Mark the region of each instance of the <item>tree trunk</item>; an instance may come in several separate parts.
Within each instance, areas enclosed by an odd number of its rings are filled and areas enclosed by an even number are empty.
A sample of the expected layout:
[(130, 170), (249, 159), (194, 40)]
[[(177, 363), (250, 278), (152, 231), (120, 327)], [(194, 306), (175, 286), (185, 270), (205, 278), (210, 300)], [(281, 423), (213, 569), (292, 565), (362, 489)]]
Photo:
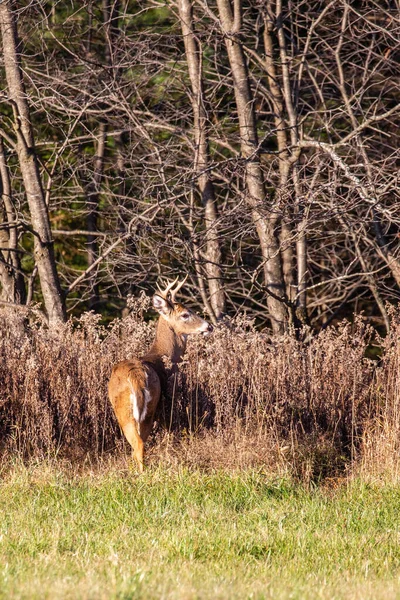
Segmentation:
[(221, 253), (217, 227), (217, 211), (214, 187), (208, 170), (209, 160), (209, 149), (207, 133), (207, 117), (204, 105), (204, 95), (202, 75), (202, 60), (198, 41), (195, 36), (193, 22), (193, 10), (191, 0), (179, 0), (179, 12), (192, 91), (192, 101), (194, 125), (195, 151), (195, 157), (194, 166), (197, 177), (197, 183), (201, 196), (204, 209), (205, 239), (205, 267), (210, 295), (210, 303), (216, 318), (220, 318), (226, 311), (225, 296), (222, 284), (221, 261)]
[[(305, 216), (303, 202), (300, 200), (301, 196), (298, 168), (298, 160), (300, 156), (300, 151), (298, 147), (299, 136), (298, 131), (297, 113), (293, 98), (289, 68), (289, 59), (287, 54), (285, 34), (283, 29), (282, 8), (282, 4), (281, 0), (277, 0), (276, 5), (276, 16), (277, 32), (282, 78), (282, 88), (283, 99), (287, 114), (290, 127), (290, 140), (293, 151), (291, 149), (289, 162), (293, 183), (295, 199), (294, 207), (297, 219), (296, 245), (297, 261), (297, 298), (296, 303), (297, 307), (296, 312), (297, 319), (302, 323), (308, 322), (307, 311), (307, 280), (308, 272), (307, 249), (306, 227), (307, 221)], [(271, 15), (271, 4), (269, 4), (269, 11)]]
[[(284, 99), (276, 62), (273, 32), (275, 26), (273, 15), (272, 2), (267, 2), (266, 6), (263, 37), (265, 56), (263, 63), (270, 93), (271, 100), (274, 112), (274, 123), (276, 130), (277, 142), (279, 154), (279, 163), (280, 181), (277, 195), (281, 206), (288, 211), (290, 200), (290, 195), (288, 182), (292, 164), (290, 158), (290, 152), (286, 128)], [(286, 215), (283, 220), (280, 234), (283, 273), (286, 289), (286, 295), (291, 303), (295, 302), (296, 292), (296, 286), (294, 274), (294, 262), (292, 242), (293, 234)]]
[(3, 206), (3, 212), (2, 227), (0, 230), (0, 281), (2, 289), (0, 295), (0, 299), (7, 302), (15, 304), (23, 304), (26, 300), (26, 290), (25, 283), (21, 268), (21, 263), (18, 251), (17, 219), (12, 200), (10, 177), (6, 162), (3, 140), (0, 135), (0, 174), (1, 202)]
[(13, 3), (5, 0), (0, 6), (0, 23), (3, 45), (4, 64), (8, 88), (9, 99), (12, 105), (14, 114), (14, 126), (17, 138), (16, 147), (34, 232), (34, 255), (39, 275), (44, 304), (50, 325), (65, 321), (66, 314), (56, 267), (48, 212), (45, 200), (36, 154), (27, 98), (23, 83), (22, 73), (19, 62), (17, 47), (17, 32), (12, 8)]
[(234, 83), (234, 90), (238, 116), (242, 155), (245, 160), (246, 174), (247, 202), (251, 210), (252, 217), (260, 242), (260, 246), (264, 263), (264, 277), (266, 289), (268, 293), (267, 300), (273, 331), (280, 334), (286, 330), (288, 318), (285, 302), (285, 293), (280, 250), (276, 233), (279, 220), (278, 210), (266, 212), (265, 207), (265, 191), (262, 172), (258, 154), (258, 138), (252, 96), (246, 62), (242, 47), (237, 36), (241, 27), (241, 0), (235, 0), (233, 15), (229, 0), (217, 0), (218, 9)]
[[(96, 153), (94, 160), (94, 170), (92, 182), (87, 193), (87, 230), (94, 233), (87, 236), (87, 249), (88, 267), (91, 267), (98, 257), (98, 246), (96, 233), (98, 230), (98, 216), (99, 206), (100, 188), (103, 172), (106, 136), (106, 123), (100, 122), (97, 142)], [(89, 308), (92, 309), (98, 305), (99, 299), (99, 290), (97, 280), (96, 269), (90, 272), (89, 281), (90, 289)]]

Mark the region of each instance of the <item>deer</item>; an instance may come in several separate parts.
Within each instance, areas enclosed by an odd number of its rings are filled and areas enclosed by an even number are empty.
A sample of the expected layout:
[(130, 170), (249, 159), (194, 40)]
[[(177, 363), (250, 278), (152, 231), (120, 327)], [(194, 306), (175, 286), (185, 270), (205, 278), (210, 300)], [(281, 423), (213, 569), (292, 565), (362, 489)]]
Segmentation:
[(140, 474), (144, 469), (144, 445), (153, 427), (155, 412), (162, 394), (166, 395), (169, 372), (165, 366), (166, 358), (172, 363), (172, 372), (176, 372), (186, 350), (187, 338), (189, 334), (198, 334), (209, 335), (213, 330), (213, 326), (194, 312), (175, 300), (176, 296), (186, 281), (187, 277), (179, 283), (178, 277), (172, 282), (168, 283), (163, 291), (157, 284), (158, 290), (152, 297), (152, 306), (159, 314), (154, 341), (144, 357), (121, 361), (113, 367), (108, 386), (108, 393), (115, 415), (124, 435), (132, 449), (132, 457), (136, 461)]

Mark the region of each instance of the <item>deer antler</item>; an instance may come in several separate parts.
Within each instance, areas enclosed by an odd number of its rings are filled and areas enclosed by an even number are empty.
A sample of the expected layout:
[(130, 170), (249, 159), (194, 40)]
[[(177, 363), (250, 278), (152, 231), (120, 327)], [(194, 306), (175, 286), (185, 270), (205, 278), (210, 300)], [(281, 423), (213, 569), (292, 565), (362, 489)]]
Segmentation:
[(176, 285), (175, 289), (170, 292), (172, 302), (175, 303), (175, 297), (178, 292), (185, 283), (188, 277), (188, 275), (186, 275), (184, 279)]
[[(157, 287), (161, 296), (165, 299), (175, 303), (175, 298), (177, 293), (185, 283), (187, 279), (188, 275), (180, 282), (178, 282), (178, 277), (172, 282), (167, 284), (166, 288), (163, 291), (157, 283)], [(173, 289), (176, 283), (175, 289)]]
[(160, 293), (160, 296), (164, 298), (164, 299), (168, 299), (168, 295), (172, 287), (174, 286), (178, 279), (178, 277), (172, 282), (167, 284), (166, 288), (164, 290), (162, 289), (161, 288), (157, 282), (157, 287)]

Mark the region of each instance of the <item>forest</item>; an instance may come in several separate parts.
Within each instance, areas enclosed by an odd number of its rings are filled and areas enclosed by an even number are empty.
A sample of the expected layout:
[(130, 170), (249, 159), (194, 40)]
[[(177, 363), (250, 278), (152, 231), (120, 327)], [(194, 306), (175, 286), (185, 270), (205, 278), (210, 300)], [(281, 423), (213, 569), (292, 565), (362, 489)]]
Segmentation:
[(215, 323), (245, 312), (261, 329), (280, 334), (306, 326), (316, 332), (360, 313), (382, 333), (390, 329), (390, 304), (397, 305), (400, 287), (398, 154), (399, 124), (399, 23), (397, 2), (331, 0), (315, 2), (216, 0), (143, 1), (115, 0), (68, 2), (34, 0), (0, 3), (2, 83), (1, 87), (0, 174), (1, 178), (0, 305), (26, 316), (31, 307), (41, 307), (50, 325), (91, 310), (101, 314), (105, 323), (127, 311), (127, 298), (152, 293), (158, 281), (188, 274), (187, 300)]

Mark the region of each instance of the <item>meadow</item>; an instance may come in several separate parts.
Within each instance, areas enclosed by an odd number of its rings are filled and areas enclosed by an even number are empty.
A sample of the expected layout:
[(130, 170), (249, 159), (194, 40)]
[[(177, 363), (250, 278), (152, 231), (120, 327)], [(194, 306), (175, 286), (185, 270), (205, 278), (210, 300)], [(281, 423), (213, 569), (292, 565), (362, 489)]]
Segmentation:
[(0, 598), (47, 598), (114, 599), (288, 598), (387, 599), (399, 597), (400, 557), (400, 486), (367, 483), (357, 480), (340, 484), (335, 489), (325, 486), (308, 488), (257, 470), (235, 472), (153, 468), (138, 478), (127, 470), (115, 468), (71, 476), (66, 471), (40, 464), (29, 468), (18, 466), (3, 474), (0, 492)]
[(138, 476), (107, 400), (106, 386), (113, 362), (143, 352), (154, 334), (154, 324), (142, 320), (149, 303), (143, 297), (126, 317), (105, 327), (90, 313), (56, 331), (47, 328), (38, 317), (28, 323), (10, 319), (0, 321), (0, 598), (142, 599), (271, 598), (400, 598), (400, 506), (399, 463), (400, 418), (399, 403), (400, 318), (394, 311), (391, 332), (384, 340), (361, 319), (329, 328), (314, 337), (305, 330), (300, 338), (290, 335), (278, 339), (259, 332), (243, 317), (221, 325), (208, 340), (192, 340), (178, 377), (171, 382), (167, 400), (162, 403), (148, 449), (145, 475)]

